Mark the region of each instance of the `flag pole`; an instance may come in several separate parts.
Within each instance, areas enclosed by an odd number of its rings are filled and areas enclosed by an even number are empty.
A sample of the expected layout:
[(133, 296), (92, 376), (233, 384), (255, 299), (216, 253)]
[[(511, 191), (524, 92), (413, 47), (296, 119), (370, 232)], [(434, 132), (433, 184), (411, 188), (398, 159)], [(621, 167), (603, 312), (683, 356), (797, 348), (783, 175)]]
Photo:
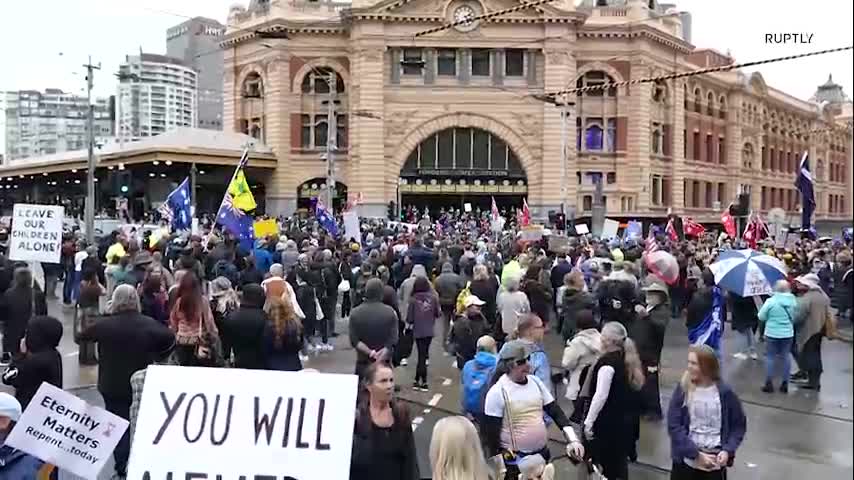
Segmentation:
[(219, 223), (219, 215), (226, 197), (228, 194), (228, 189), (232, 183), (235, 179), (242, 166), (245, 166), (244, 162), (248, 163), (248, 154), (252, 145), (253, 144), (249, 143), (244, 148), (239, 161), (228, 183), (224, 194), (219, 207), (216, 214), (214, 222), (211, 228), (211, 234), (216, 230)]

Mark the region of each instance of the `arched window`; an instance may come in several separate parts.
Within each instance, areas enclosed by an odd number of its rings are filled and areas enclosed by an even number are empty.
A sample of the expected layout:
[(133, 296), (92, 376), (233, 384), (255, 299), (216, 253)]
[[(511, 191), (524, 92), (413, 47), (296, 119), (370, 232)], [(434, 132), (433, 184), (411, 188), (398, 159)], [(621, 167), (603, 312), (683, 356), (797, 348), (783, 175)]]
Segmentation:
[(328, 94), (330, 91), (330, 83), (332, 80), (332, 73), (335, 73), (335, 86), (337, 94), (345, 92), (345, 86), (342, 76), (329, 67), (318, 67), (313, 69), (304, 76), (302, 81), (301, 90), (303, 94)]
[(719, 118), (724, 119), (726, 119), (727, 110), (726, 97), (722, 95), (719, 100)]
[(603, 147), (603, 129), (600, 123), (593, 122), (589, 122), (585, 130), (585, 142), (586, 150), (597, 151), (601, 151)]
[(694, 91), (694, 111), (697, 113), (702, 113), (702, 94), (700, 88), (696, 88)]
[[(577, 88), (588, 87), (593, 87), (600, 86), (614, 82), (613, 78), (608, 75), (603, 71), (590, 71), (577, 80)], [(616, 87), (609, 87), (606, 89), (598, 88), (593, 90), (585, 91), (583, 96), (592, 97), (603, 97), (601, 96), (615, 97), (617, 93)], [(577, 96), (582, 96), (580, 91)]]
[(506, 172), (505, 175), (510, 178), (523, 178), (525, 173), (519, 160), (511, 148), (500, 138), (485, 130), (474, 128), (453, 127), (432, 134), (420, 143), (409, 155), (401, 171), (401, 176), (434, 175), (425, 171), (440, 170), (451, 176), (458, 170), (462, 175), (467, 171), (487, 171)]
[(263, 98), (264, 92), (263, 81), (259, 73), (253, 71), (246, 76), (242, 86), (242, 96), (245, 98)]
[(714, 95), (712, 92), (708, 92), (707, 99), (706, 112), (708, 116), (714, 116), (714, 105), (715, 101), (714, 99)]

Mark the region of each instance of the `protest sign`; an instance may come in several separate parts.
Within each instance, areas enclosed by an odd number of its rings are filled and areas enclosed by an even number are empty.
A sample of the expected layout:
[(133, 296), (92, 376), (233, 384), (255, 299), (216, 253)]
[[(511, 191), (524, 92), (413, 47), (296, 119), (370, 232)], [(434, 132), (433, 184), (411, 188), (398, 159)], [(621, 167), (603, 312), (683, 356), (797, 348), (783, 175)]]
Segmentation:
[(356, 211), (347, 211), (343, 213), (344, 233), (344, 239), (349, 242), (351, 238), (356, 240), (355, 241), (361, 244), (361, 233), (358, 215)]
[(575, 226), (575, 230), (578, 235), (585, 235), (590, 233), (589, 229), (587, 225), (588, 224), (576, 224)]
[(472, 211), (472, 207), (471, 203), (465, 203), (464, 206), (464, 210), (466, 213), (470, 213)]
[(133, 443), (128, 479), (200, 478), (294, 480), (346, 479), (349, 475), (358, 377), (353, 375), (169, 366), (150, 366), (147, 372)]
[(616, 238), (619, 227), (619, 222), (615, 220), (609, 219), (605, 219), (603, 225), (602, 233), (601, 238), (605, 239), (609, 239)]
[(526, 241), (538, 241), (542, 239), (543, 235), (543, 225), (529, 225), (521, 227), (521, 240)]
[(275, 219), (268, 219), (266, 220), (255, 221), (253, 225), (254, 233), (256, 239), (263, 239), (269, 235), (273, 235), (278, 233), (279, 229)]
[(564, 254), (568, 253), (569, 249), (569, 241), (568, 237), (564, 236), (554, 235), (548, 236), (548, 247), (549, 251), (554, 252), (560, 254)]
[(94, 406), (75, 396), (47, 383), (43, 382), (5, 442), (5, 444), (34, 456), (57, 467), (60, 471), (67, 471), (88, 479), (96, 478), (129, 425), (127, 421), (99, 407)]
[(642, 222), (632, 220), (628, 222), (626, 227), (624, 231), (624, 238), (628, 240), (637, 240), (641, 239), (642, 235)]
[(9, 249), (9, 259), (16, 261), (34, 261), (50, 263), (60, 263), (63, 227), (64, 207), (58, 206), (23, 204), (15, 204), (13, 208), (13, 214), (11, 238)]

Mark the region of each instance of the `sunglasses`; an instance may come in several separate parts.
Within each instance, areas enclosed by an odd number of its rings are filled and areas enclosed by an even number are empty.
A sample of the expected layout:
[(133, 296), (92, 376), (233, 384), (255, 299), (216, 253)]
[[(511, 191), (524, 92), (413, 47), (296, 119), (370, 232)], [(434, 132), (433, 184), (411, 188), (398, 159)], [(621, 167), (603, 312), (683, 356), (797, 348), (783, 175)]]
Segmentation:
[(518, 359), (514, 361), (515, 365), (520, 366), (524, 365), (528, 363), (530, 359), (530, 356), (527, 356), (521, 359)]

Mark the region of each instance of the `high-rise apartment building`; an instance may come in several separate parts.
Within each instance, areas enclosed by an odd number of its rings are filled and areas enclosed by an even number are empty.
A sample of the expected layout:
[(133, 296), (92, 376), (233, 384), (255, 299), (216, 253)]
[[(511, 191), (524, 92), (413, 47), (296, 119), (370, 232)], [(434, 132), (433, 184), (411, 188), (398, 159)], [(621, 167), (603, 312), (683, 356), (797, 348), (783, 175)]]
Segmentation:
[(196, 17), (167, 30), (167, 56), (181, 59), (196, 71), (198, 76), (198, 100), (197, 115), (199, 128), (222, 130), (222, 122), (223, 54), (219, 44), (225, 32), (225, 26), (215, 20), (202, 17)]
[(116, 131), (120, 140), (130, 140), (157, 135), (178, 127), (195, 127), (197, 123), (197, 97), (198, 77), (196, 71), (179, 59), (161, 55), (144, 53), (136, 56), (126, 56), (126, 62), (119, 67), (119, 83), (116, 104)]
[[(0, 127), (3, 131), (2, 136), (2, 153), (6, 163), (31, 156), (43, 155), (87, 148), (88, 131), (87, 126), (87, 98), (57, 89), (47, 89), (43, 92), (28, 90), (0, 92)], [(95, 98), (94, 102), (94, 135), (97, 140), (113, 136), (113, 117), (109, 98)]]

